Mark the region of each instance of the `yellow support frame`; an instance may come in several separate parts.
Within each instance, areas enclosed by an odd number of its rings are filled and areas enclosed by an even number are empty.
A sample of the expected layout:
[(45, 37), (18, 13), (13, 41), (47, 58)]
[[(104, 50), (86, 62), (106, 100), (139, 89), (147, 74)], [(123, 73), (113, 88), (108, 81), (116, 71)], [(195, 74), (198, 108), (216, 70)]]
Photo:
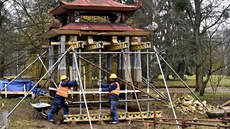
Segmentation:
[(102, 42), (97, 42), (93, 44), (88, 44), (84, 46), (83, 51), (90, 51), (98, 49), (104, 48), (104, 46)]
[(106, 50), (107, 51), (115, 51), (129, 48), (129, 46), (127, 42), (120, 42), (118, 43), (114, 43), (107, 47)]
[[(161, 118), (162, 116), (162, 111), (155, 111), (155, 114), (154, 111), (150, 111), (152, 112), (141, 112), (143, 113), (137, 112), (127, 112), (129, 113), (122, 112), (118, 113), (119, 120), (129, 120), (142, 119), (142, 117), (145, 119), (153, 119), (154, 117), (154, 113), (155, 115), (156, 113), (155, 118)], [(83, 115), (77, 114), (73, 114), (71, 115), (64, 115), (64, 122), (85, 122), (89, 120), (87, 114), (81, 114)], [(102, 121), (100, 120), (107, 121), (112, 120), (111, 115), (109, 114), (102, 114), (102, 116), (101, 116), (98, 114), (90, 114), (91, 121)]]
[(132, 42), (130, 45), (130, 49), (131, 51), (142, 50), (151, 48), (151, 43), (149, 42), (142, 42), (140, 43), (136, 42)]

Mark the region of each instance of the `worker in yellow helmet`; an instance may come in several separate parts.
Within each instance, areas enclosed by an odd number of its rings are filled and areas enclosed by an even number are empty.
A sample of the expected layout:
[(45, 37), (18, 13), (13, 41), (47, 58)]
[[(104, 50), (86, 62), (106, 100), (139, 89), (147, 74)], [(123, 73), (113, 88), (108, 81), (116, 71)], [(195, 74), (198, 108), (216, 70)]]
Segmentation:
[(117, 111), (118, 102), (119, 98), (120, 90), (120, 86), (118, 82), (117, 83), (117, 78), (116, 74), (111, 74), (109, 78), (109, 84), (102, 84), (102, 91), (109, 91), (110, 107), (111, 114), (113, 121), (109, 123), (115, 124), (119, 123), (119, 121)]
[(61, 108), (62, 106), (64, 113), (64, 115), (69, 114), (68, 104), (66, 100), (64, 99), (68, 97), (68, 93), (69, 87), (73, 87), (77, 86), (78, 82), (77, 84), (78, 79), (76, 77), (76, 80), (70, 81), (69, 81), (67, 76), (66, 75), (62, 75), (60, 78), (61, 82), (59, 84), (58, 89), (54, 98), (54, 101), (48, 115), (48, 121), (53, 122), (54, 122), (53, 118), (54, 114), (60, 106)]

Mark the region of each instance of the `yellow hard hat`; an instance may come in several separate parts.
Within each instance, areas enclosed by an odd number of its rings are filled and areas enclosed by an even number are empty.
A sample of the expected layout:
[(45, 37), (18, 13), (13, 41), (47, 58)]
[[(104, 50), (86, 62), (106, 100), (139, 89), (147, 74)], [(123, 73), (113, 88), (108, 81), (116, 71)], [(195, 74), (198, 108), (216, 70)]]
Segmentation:
[(112, 79), (116, 79), (117, 78), (116, 74), (111, 74), (109, 78)]
[(66, 75), (62, 75), (60, 78), (61, 81), (67, 79), (67, 76)]

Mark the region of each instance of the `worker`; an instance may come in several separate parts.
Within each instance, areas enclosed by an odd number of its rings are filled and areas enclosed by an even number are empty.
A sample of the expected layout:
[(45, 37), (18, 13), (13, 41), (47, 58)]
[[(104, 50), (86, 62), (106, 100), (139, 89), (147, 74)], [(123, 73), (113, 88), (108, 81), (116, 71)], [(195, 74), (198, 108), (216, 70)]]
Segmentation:
[(54, 101), (49, 112), (48, 117), (48, 121), (53, 122), (54, 122), (53, 117), (60, 105), (63, 109), (64, 113), (64, 115), (69, 114), (68, 103), (65, 98), (69, 97), (68, 96), (68, 90), (70, 87), (74, 87), (77, 86), (78, 82), (77, 84), (78, 79), (71, 81), (69, 81), (66, 75), (62, 75), (60, 78), (61, 82), (60, 81), (58, 89), (54, 98)]
[(119, 122), (117, 111), (118, 102), (119, 98), (120, 90), (120, 86), (118, 82), (117, 83), (117, 78), (116, 74), (111, 74), (109, 78), (109, 84), (102, 84), (102, 88), (101, 91), (109, 91), (110, 107), (111, 116), (113, 120), (113, 121), (109, 123), (113, 124), (118, 124)]

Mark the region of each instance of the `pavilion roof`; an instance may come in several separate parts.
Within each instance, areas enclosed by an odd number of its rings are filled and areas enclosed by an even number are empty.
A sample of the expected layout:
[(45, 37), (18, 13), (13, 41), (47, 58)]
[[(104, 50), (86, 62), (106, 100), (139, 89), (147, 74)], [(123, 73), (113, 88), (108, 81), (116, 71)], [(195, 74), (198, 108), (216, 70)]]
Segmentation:
[(128, 12), (136, 11), (138, 9), (142, 6), (144, 0), (140, 0), (137, 2), (131, 5), (128, 5), (117, 2), (113, 0), (74, 0), (76, 1), (69, 2), (61, 1), (59, 6), (50, 11), (51, 14), (54, 15), (58, 15), (62, 14), (66, 11), (68, 10), (72, 10), (87, 11), (85, 10), (92, 11), (106, 11)]
[(126, 24), (116, 23), (71, 23), (69, 24), (64, 26), (56, 29), (52, 29), (42, 34), (42, 37), (47, 39), (52, 38), (56, 36), (64, 34), (75, 35), (121, 35), (126, 36), (124, 35), (135, 36), (145, 36), (149, 34), (150, 32), (142, 29), (138, 29), (130, 26)]

